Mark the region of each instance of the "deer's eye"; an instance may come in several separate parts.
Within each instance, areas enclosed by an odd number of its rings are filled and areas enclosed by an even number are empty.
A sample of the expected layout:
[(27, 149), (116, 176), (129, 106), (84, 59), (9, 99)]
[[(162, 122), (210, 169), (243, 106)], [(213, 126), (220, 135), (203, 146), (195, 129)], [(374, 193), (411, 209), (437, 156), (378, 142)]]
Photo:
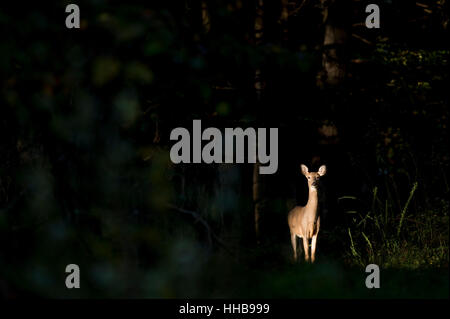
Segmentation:
[(309, 179), (310, 179), (310, 176), (306, 177)]

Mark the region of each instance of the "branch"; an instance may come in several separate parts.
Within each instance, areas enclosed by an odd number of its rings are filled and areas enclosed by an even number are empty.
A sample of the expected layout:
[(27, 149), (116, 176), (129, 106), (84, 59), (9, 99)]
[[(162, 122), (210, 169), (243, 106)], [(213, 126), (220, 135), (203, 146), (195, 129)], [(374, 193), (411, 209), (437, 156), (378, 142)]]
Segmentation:
[(308, 0), (303, 0), (301, 4), (287, 15), (290, 15), (288, 16), (295, 15), (307, 4)]
[(357, 39), (360, 40), (365, 43), (369, 45), (373, 45), (374, 44), (370, 41), (354, 33), (352, 33), (352, 36)]

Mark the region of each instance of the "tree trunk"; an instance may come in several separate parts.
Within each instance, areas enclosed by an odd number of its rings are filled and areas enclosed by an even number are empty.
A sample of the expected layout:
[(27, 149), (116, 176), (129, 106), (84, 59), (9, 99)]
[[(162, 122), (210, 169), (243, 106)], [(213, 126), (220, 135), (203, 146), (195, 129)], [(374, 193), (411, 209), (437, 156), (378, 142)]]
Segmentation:
[(288, 39), (288, 19), (289, 15), (288, 6), (288, 0), (281, 0), (281, 12), (280, 21), (282, 33), (281, 38), (282, 36), (282, 43), (285, 44), (287, 43)]
[[(254, 27), (255, 37), (255, 45), (258, 46), (262, 43), (263, 31), (263, 0), (257, 0), (256, 13), (255, 23)], [(263, 89), (263, 81), (261, 75), (261, 69), (257, 68), (255, 72), (255, 86), (254, 84), (255, 89), (257, 102), (259, 102), (261, 98), (261, 94)]]
[[(253, 178), (253, 195), (255, 223), (255, 233), (257, 242), (259, 243), (260, 237), (260, 221), (262, 204), (261, 187), (261, 178), (259, 172), (259, 164), (257, 159), (254, 165)], [(256, 15), (254, 28), (255, 36), (255, 45), (258, 46), (262, 43), (263, 31), (263, 0), (257, 0), (256, 11)], [(261, 76), (261, 69), (257, 68), (255, 72), (255, 82), (254, 86), (256, 94), (256, 103), (259, 104), (261, 99), (261, 96), (263, 88), (263, 80)]]
[(258, 162), (254, 164), (253, 179), (253, 192), (254, 210), (255, 232), (256, 239), (258, 244), (260, 241), (260, 220), (262, 204), (261, 187), (259, 169), (260, 164)]
[(351, 21), (349, 15), (351, 11), (348, 0), (322, 0), (324, 21), (325, 25), (325, 30), (323, 46), (323, 70), (319, 80), (319, 84), (321, 87), (326, 86), (331, 86), (333, 87), (341, 84), (345, 78), (346, 67), (345, 51), (345, 47), (348, 37), (348, 33), (350, 21)]
[(202, 0), (201, 5), (202, 15), (202, 21), (203, 31), (205, 34), (209, 32), (210, 30), (211, 25), (210, 24), (210, 17), (208, 9), (206, 0)]

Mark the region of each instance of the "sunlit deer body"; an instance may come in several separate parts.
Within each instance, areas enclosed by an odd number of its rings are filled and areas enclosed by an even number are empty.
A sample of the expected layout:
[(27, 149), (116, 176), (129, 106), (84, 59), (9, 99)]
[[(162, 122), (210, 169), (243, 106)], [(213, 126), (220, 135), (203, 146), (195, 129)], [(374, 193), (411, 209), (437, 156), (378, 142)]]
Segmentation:
[(296, 238), (297, 236), (303, 239), (303, 244), (306, 262), (310, 260), (309, 249), (309, 241), (311, 238), (311, 262), (315, 262), (315, 255), (317, 238), (320, 227), (320, 216), (318, 216), (318, 203), (317, 184), (320, 177), (326, 174), (326, 166), (322, 165), (317, 172), (309, 172), (308, 167), (302, 164), (300, 169), (307, 179), (309, 192), (308, 200), (306, 206), (297, 206), (290, 211), (288, 215), (288, 222), (290, 229), (291, 237), (291, 241), (294, 253), (294, 260), (297, 260), (297, 249)]

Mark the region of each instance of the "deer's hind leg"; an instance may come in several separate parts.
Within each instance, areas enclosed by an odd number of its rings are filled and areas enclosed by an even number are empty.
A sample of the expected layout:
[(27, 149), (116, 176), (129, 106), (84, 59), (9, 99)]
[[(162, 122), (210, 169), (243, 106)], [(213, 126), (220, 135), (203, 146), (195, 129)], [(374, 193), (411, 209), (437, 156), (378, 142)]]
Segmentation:
[(307, 237), (305, 235), (303, 238), (303, 244), (305, 256), (305, 261), (309, 261), (309, 241)]
[(293, 248), (294, 256), (294, 261), (298, 260), (297, 259), (297, 247), (296, 234), (291, 231), (291, 243)]

